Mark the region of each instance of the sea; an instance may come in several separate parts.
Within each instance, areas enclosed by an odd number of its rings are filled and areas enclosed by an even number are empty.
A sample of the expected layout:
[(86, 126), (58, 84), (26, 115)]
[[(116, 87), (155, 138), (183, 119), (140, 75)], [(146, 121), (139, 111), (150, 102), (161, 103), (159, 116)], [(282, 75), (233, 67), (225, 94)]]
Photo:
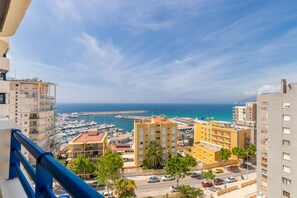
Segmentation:
[[(181, 117), (185, 117), (202, 119), (206, 119), (212, 117), (216, 120), (221, 121), (232, 121), (232, 107), (236, 105), (232, 104), (130, 104), (113, 104), (107, 103), (109, 104), (81, 103), (83, 104), (75, 103), (57, 103), (57, 112), (60, 113), (85, 112), (110, 111), (124, 111), (143, 110), (147, 111), (146, 113), (136, 114), (130, 114), (128, 115), (146, 116), (159, 115), (164, 114), (167, 118)], [(116, 118), (115, 115), (93, 115), (91, 116), (80, 116), (79, 119), (81, 120), (83, 119), (87, 121), (94, 121), (100, 124), (113, 124), (117, 127), (123, 129), (123, 132), (129, 132), (133, 130), (134, 126), (134, 121), (129, 119)]]

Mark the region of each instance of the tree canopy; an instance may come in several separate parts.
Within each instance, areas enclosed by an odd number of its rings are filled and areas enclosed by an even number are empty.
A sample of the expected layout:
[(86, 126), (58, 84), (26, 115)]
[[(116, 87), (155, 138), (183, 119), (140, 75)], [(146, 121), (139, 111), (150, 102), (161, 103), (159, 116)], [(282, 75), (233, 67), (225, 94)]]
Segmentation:
[(136, 186), (135, 181), (127, 179), (121, 178), (115, 180), (114, 185), (115, 194), (118, 195), (119, 198), (136, 197), (135, 192), (134, 193)]
[(225, 148), (221, 148), (219, 152), (219, 156), (221, 160), (225, 163), (227, 162), (231, 155), (231, 151), (229, 149)]
[(201, 174), (204, 179), (208, 179), (212, 180), (216, 177), (215, 176), (212, 171), (213, 170), (210, 170), (202, 172), (202, 174)]
[(197, 164), (196, 159), (191, 156), (187, 155), (184, 157), (183, 158), (178, 155), (174, 155), (174, 156), (168, 159), (166, 163), (165, 168), (166, 174), (173, 176), (176, 180), (177, 184), (178, 187), (179, 180), (183, 178), (190, 173), (190, 168), (196, 166)]
[(97, 165), (98, 167), (96, 172), (95, 170), (95, 174), (99, 184), (103, 184), (107, 186), (108, 190), (109, 190), (110, 183), (115, 181), (118, 177), (118, 172), (123, 166), (123, 161), (121, 157), (116, 152), (106, 151), (103, 156), (98, 159), (98, 163)]
[(199, 188), (192, 187), (188, 185), (183, 185), (178, 187), (178, 191), (181, 195), (182, 198), (195, 198), (199, 196), (199, 197), (203, 195), (204, 195), (203, 190)]
[(94, 172), (96, 167), (95, 166), (94, 162), (88, 157), (86, 157), (83, 155), (78, 155), (76, 159), (69, 164), (69, 168), (73, 173), (78, 174), (83, 174), (83, 176), (86, 172), (90, 173), (92, 173)]
[(246, 150), (246, 151), (248, 155), (248, 157), (250, 157), (254, 155), (255, 155), (257, 150), (255, 145), (254, 144), (250, 144)]

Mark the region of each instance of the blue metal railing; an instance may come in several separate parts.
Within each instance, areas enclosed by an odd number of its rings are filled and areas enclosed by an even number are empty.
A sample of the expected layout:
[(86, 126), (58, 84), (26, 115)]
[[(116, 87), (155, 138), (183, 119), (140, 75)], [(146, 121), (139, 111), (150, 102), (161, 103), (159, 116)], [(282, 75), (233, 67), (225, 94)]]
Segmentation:
[[(29, 198), (37, 198), (46, 197), (51, 198), (56, 196), (53, 192), (53, 177), (72, 197), (79, 198), (99, 198), (104, 197), (95, 190), (57, 161), (55, 159), (51, 153), (46, 152), (29, 139), (24, 135), (22, 134), (20, 130), (12, 129), (11, 132), (11, 141), (10, 160), (9, 179), (12, 179), (18, 177), (26, 193)], [(21, 152), (21, 145), (25, 147), (28, 151), (36, 160), (36, 170), (35, 170)], [(35, 184), (35, 189), (33, 190), (29, 182), (20, 168), (20, 162), (22, 164)]]

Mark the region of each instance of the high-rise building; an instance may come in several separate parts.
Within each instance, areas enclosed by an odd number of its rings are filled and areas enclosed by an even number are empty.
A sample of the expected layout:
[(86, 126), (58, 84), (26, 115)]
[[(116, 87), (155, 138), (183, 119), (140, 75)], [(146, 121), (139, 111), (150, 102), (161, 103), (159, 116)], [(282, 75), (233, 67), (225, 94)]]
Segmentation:
[(36, 79), (30, 80), (16, 80), (8, 81), (10, 84), (10, 91), (8, 99), (9, 107), (9, 119), (13, 120), (17, 123), (22, 126), (22, 132), (34, 142), (45, 150), (54, 152), (56, 147), (55, 143), (56, 133), (55, 125), (56, 105), (56, 84), (48, 82), (43, 82)]
[(288, 198), (297, 197), (297, 158), (296, 154), (297, 128), (297, 83), (291, 83), (287, 84), (286, 80), (281, 80), (281, 89), (280, 93), (264, 94), (259, 95), (257, 100), (258, 106), (257, 131), (258, 129), (257, 154), (257, 195), (260, 197), (281, 197)]
[(257, 135), (256, 137), (257, 132), (256, 128), (257, 112), (257, 103), (255, 102), (246, 102), (246, 105), (244, 106), (234, 106), (233, 109), (233, 122), (236, 128), (250, 128), (251, 130), (251, 143), (256, 144)]
[(195, 124), (194, 135), (194, 143), (191, 149), (191, 155), (197, 159), (207, 164), (216, 163), (219, 159), (219, 150), (222, 148), (226, 148), (231, 149), (234, 147), (240, 147), (245, 148), (250, 144), (251, 136), (251, 129), (239, 129), (232, 127), (230, 122), (212, 121), (208, 123), (208, 122), (199, 123)]
[(178, 138), (177, 129), (177, 123), (169, 119), (162, 115), (157, 117), (152, 117), (151, 119), (135, 120), (134, 123), (134, 160), (136, 167), (138, 167), (143, 164), (145, 150), (151, 141), (158, 141), (163, 149), (163, 153), (162, 157), (163, 161), (163, 164), (165, 164), (167, 158), (176, 154), (177, 152), (176, 148), (177, 144), (177, 136)]

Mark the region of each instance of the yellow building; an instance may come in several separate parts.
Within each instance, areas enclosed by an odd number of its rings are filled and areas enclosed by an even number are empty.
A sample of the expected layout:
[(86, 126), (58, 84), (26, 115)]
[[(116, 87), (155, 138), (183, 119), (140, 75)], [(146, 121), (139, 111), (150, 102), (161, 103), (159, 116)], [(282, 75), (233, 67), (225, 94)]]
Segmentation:
[[(231, 127), (231, 123), (227, 122), (212, 121), (208, 123), (195, 124), (194, 139), (194, 143), (191, 152), (192, 156), (201, 161), (208, 164), (216, 162), (219, 158), (218, 152), (222, 148), (226, 148), (231, 149), (234, 147), (241, 147), (243, 148), (248, 146), (251, 140), (251, 129), (238, 129)], [(231, 158), (235, 159), (235, 156), (231, 156)]]
[(79, 135), (68, 143), (68, 150), (67, 152), (68, 156), (68, 160), (71, 161), (75, 159), (80, 154), (90, 158), (94, 160), (102, 156), (105, 151), (108, 150), (108, 138), (107, 133), (103, 132), (99, 133), (96, 128), (92, 130), (90, 130), (86, 133), (82, 134)]
[(152, 117), (151, 119), (135, 120), (134, 125), (134, 158), (135, 166), (138, 167), (143, 164), (145, 150), (151, 141), (158, 141), (163, 149), (163, 164), (165, 164), (167, 158), (171, 155), (171, 156), (176, 154), (177, 138), (178, 137), (177, 130), (177, 123), (171, 120), (166, 118), (166, 117), (162, 115), (158, 117)]

